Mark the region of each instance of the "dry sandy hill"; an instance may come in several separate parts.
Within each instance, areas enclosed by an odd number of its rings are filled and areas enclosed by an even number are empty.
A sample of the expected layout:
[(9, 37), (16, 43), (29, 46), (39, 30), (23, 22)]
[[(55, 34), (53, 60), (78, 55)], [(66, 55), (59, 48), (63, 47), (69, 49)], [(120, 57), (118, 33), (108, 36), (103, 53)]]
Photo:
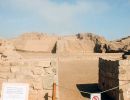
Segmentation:
[(17, 60), (15, 59), (19, 60), (17, 59), (22, 59), (22, 56), (16, 52), (14, 47), (11, 41), (2, 39), (0, 41), (0, 58), (1, 56), (0, 61), (3, 57), (4, 60)]
[(109, 41), (104, 38), (104, 37), (96, 35), (97, 34), (89, 33), (80, 33), (75, 36), (62, 37), (62, 40), (61, 38), (59, 42), (58, 40), (59, 45), (58, 46), (59, 52), (71, 52), (69, 53), (76, 52), (95, 52), (102, 53), (100, 52), (116, 53), (123, 52), (129, 50), (130, 50), (130, 36), (123, 38), (120, 39), (116, 41)]
[[(80, 34), (77, 34), (77, 36), (80, 40), (88, 40), (91, 41), (92, 43), (86, 42), (87, 45), (91, 46), (92, 45), (93, 52), (104, 52), (104, 44), (107, 44), (108, 42), (103, 36), (100, 36), (92, 33), (80, 33)], [(92, 43), (94, 43), (92, 44)], [(93, 44), (94, 44), (94, 45)]]
[(91, 33), (80, 33), (78, 34), (73, 36), (69, 36), (63, 37), (59, 40), (58, 39), (57, 49), (58, 47), (57, 51), (60, 53), (67, 53), (65, 52), (70, 53), (92, 53), (97, 52), (100, 50), (97, 50), (101, 48), (97, 46), (99, 46), (103, 43), (106, 43), (107, 42), (105, 38)]
[[(112, 53), (123, 52), (129, 50), (130, 50), (130, 36), (123, 38), (119, 39), (121, 40), (111, 41), (107, 41), (104, 37), (91, 33), (80, 33), (75, 35), (63, 36), (48, 35), (44, 33), (41, 33), (34, 32), (30, 33), (25, 33), (22, 35), (16, 38), (11, 40), (11, 42), (14, 46), (15, 50), (19, 51), (34, 52), (51, 53), (56, 53), (54, 52), (61, 53), (90, 53), (99, 52), (97, 53), (106, 52)], [(10, 45), (6, 47), (7, 48), (11, 48), (9, 46), (13, 46), (11, 45)], [(3, 41), (2, 39), (0, 42)]]
[(58, 36), (48, 35), (44, 33), (38, 33), (35, 32), (31, 33), (25, 33), (22, 35), (12, 40), (15, 48), (18, 51), (35, 52), (39, 52), (50, 53), (54, 52), (63, 53), (82, 53), (87, 52), (87, 53), (91, 52), (91, 53), (96, 51), (95, 49), (97, 45), (97, 44), (106, 43), (106, 42), (105, 38), (101, 37), (102, 36), (95, 35), (91, 33), (80, 33), (76, 35), (62, 36)]
[(14, 49), (14, 47), (12, 43), (11, 42), (11, 41), (3, 39), (0, 39), (0, 52), (2, 53), (6, 51), (13, 51)]
[(130, 36), (123, 38), (119, 40), (118, 41), (122, 43), (123, 45), (124, 43), (123, 50), (130, 50)]
[(70, 36), (71, 37), (68, 36), (66, 37), (62, 37), (62, 38), (58, 40), (57, 45), (57, 52), (60, 53), (76, 53), (89, 52), (93, 52), (93, 49), (94, 45), (93, 41), (92, 41), (88, 39), (89, 40), (85, 39), (87, 40), (83, 39), (81, 41), (78, 37), (77, 39), (77, 36), (72, 36), (74, 37)]
[[(130, 36), (124, 38), (118, 39), (120, 40), (110, 41), (106, 40), (104, 37), (92, 34), (93, 33), (86, 33), (88, 34), (84, 33), (86, 34), (78, 34), (77, 36), (81, 39), (89, 40), (93, 41), (95, 45), (94, 50), (94, 52), (99, 52), (99, 53), (103, 52), (110, 53), (115, 53), (124, 52), (130, 50)], [(91, 44), (89, 43), (89, 45), (93, 45)]]
[(76, 35), (79, 39), (83, 39), (88, 40), (88, 39), (94, 42), (94, 43), (98, 43), (96, 42), (101, 43), (106, 43), (108, 41), (102, 36), (100, 36), (93, 33), (80, 33)]
[(24, 34), (17, 38), (13, 40), (13, 43), (16, 49), (17, 50), (24, 51), (39, 52), (51, 53), (55, 45), (57, 40), (57, 36), (51, 36), (41, 33), (24, 33)]
[(124, 38), (122, 38), (118, 40), (109, 42), (105, 45), (107, 45), (107, 49), (106, 47), (108, 53), (109, 52), (123, 52), (129, 50), (130, 50), (130, 36)]

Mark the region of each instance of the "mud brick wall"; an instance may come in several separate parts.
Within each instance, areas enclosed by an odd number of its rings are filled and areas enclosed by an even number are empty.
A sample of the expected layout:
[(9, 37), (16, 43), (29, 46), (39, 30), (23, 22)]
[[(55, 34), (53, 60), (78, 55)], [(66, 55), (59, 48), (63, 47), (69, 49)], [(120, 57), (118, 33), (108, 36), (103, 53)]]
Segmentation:
[[(128, 92), (129, 90), (127, 89), (130, 89), (130, 85), (129, 81), (127, 80), (130, 80), (130, 73), (129, 75), (130, 69), (130, 61), (128, 60), (108, 60), (100, 58), (99, 59), (99, 86), (102, 91), (110, 89), (114, 87), (115, 87), (119, 86), (120, 87), (116, 89), (108, 92), (106, 92), (109, 96), (115, 100), (130, 100), (130, 98), (128, 96)], [(129, 84), (127, 84), (128, 82)], [(125, 84), (127, 85), (124, 85)]]
[(12, 61), (4, 60), (0, 60), (0, 91), (1, 93), (2, 84), (3, 82), (24, 83), (28, 83), (30, 85), (29, 92), (29, 100), (51, 100), (52, 94), (52, 90), (53, 82), (56, 81), (56, 71), (57, 63), (55, 59), (51, 60), (46, 60), (42, 59), (38, 60), (27, 60), (23, 59), (25, 60), (18, 60)]
[[(122, 91), (119, 91), (123, 93), (120, 95), (123, 95), (124, 99), (125, 100), (130, 100), (130, 60), (119, 60), (119, 75), (118, 76), (120, 81), (119, 82), (120, 85), (123, 85), (119, 87), (121, 88), (119, 89)], [(124, 85), (125, 84), (127, 85)]]

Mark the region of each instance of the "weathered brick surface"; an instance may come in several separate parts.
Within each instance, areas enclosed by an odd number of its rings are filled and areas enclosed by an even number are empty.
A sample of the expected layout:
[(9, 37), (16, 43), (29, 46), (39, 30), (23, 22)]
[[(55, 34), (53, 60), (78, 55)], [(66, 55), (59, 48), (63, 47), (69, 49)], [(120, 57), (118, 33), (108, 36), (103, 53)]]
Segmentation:
[(130, 82), (129, 84), (130, 76), (130, 60), (108, 60), (100, 58), (99, 61), (99, 86), (101, 90), (107, 90), (112, 88), (115, 87), (119, 86), (120, 87), (116, 89), (108, 92), (106, 93), (115, 100), (121, 100), (120, 97), (123, 98), (121, 97), (125, 98), (123, 100), (129, 100), (130, 100), (130, 97), (128, 97), (128, 89), (130, 89)]
[(56, 60), (48, 60), (48, 61), (43, 59), (43, 62), (42, 59), (38, 60), (34, 60), (34, 58), (32, 62), (32, 60), (22, 59), (18, 61), (16, 60), (10, 60), (8, 59), (4, 60), (0, 59), (0, 90), (1, 92), (2, 84), (3, 82), (18, 83), (28, 83), (30, 85), (29, 96), (29, 100), (47, 100), (51, 99), (52, 95), (52, 90), (53, 82), (56, 81), (54, 77), (56, 76), (56, 72), (57, 64)]

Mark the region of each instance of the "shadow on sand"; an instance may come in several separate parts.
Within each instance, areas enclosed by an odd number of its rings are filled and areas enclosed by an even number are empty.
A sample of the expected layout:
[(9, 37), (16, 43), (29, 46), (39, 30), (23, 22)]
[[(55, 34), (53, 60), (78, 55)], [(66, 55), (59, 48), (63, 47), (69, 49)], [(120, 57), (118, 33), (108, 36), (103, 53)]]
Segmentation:
[[(92, 83), (94, 84), (76, 84), (76, 88), (77, 87), (79, 91), (83, 91), (92, 93), (96, 93), (101, 92), (99, 88), (98, 89), (98, 84), (96, 83)], [(102, 93), (101, 96), (102, 100), (114, 100), (112, 99), (108, 96), (107, 97), (106, 93)], [(86, 98), (90, 98), (90, 95), (85, 93), (81, 93), (82, 96)]]

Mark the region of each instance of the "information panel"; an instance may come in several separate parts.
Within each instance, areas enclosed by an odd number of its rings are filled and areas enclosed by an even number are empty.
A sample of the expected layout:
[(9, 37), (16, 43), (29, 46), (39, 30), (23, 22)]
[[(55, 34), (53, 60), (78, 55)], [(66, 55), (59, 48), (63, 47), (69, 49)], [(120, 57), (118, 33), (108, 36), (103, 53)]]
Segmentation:
[(1, 96), (1, 100), (28, 100), (29, 85), (30, 84), (22, 83), (3, 83), (2, 88)]

